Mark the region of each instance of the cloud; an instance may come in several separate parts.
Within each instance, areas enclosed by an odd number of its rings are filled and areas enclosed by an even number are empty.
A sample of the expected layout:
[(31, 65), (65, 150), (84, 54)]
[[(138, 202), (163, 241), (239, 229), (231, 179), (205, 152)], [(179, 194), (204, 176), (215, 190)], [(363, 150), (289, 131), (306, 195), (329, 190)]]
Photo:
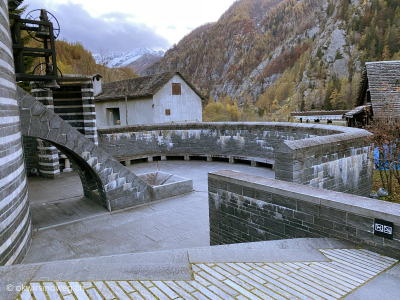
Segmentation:
[(172, 25), (167, 26), (167, 29), (172, 30), (177, 30), (177, 27), (176, 26), (171, 24)]
[(110, 12), (106, 14), (101, 15), (100, 18), (107, 19), (115, 19), (126, 20), (130, 19), (135, 18), (135, 15), (131, 14), (130, 14), (119, 12), (113, 11), (115, 12)]
[[(64, 38), (69, 42), (78, 42), (82, 43), (84, 47), (95, 53), (102, 51), (119, 52), (127, 52), (140, 47), (145, 46), (152, 49), (166, 49), (170, 46), (170, 42), (165, 38), (159, 35), (151, 28), (144, 24), (136, 23), (131, 22), (136, 16), (118, 12), (111, 12), (101, 16), (100, 18), (94, 18), (78, 4), (68, 3), (52, 7), (49, 11), (57, 18), (60, 25), (60, 35), (58, 39)], [(28, 11), (41, 7), (39, 0), (37, 5), (35, 0), (31, 0)]]

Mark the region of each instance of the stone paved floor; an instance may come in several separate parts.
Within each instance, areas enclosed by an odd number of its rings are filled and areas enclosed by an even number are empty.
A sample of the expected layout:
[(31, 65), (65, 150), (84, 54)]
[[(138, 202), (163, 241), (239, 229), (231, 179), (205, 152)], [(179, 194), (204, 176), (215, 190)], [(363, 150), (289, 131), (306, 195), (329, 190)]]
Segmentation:
[(44, 203), (53, 202), (59, 200), (69, 199), (83, 196), (83, 190), (79, 177), (76, 172), (71, 172), (69, 173), (61, 173), (60, 178), (54, 179), (47, 179), (36, 177), (28, 177), (28, 184), (29, 198), (30, 204), (40, 204)]
[[(41, 229), (107, 213), (105, 209), (93, 202), (83, 196), (83, 191), (80, 179), (76, 172), (69, 173), (61, 173), (61, 177), (53, 180), (34, 177), (30, 177), (28, 181), (29, 195), (29, 199), (32, 215), (32, 222), (34, 230)], [(185, 161), (163, 161), (159, 162), (135, 164), (128, 167), (136, 174), (143, 174), (159, 170), (187, 178), (192, 179), (194, 184), (194, 191), (198, 193), (207, 193), (207, 172), (210, 172), (222, 169), (238, 170), (246, 173), (270, 177), (274, 177), (274, 173), (271, 169), (251, 167), (247, 165), (239, 164), (234, 165), (221, 162)]]
[[(34, 224), (34, 236), (31, 247), (23, 263), (30, 263), (60, 260), (138, 252), (146, 252), (184, 248), (209, 246), (209, 229), (208, 212), (207, 173), (222, 169), (228, 169), (240, 171), (245, 173), (270, 177), (274, 177), (274, 172), (270, 169), (252, 167), (248, 165), (217, 162), (189, 161), (165, 161), (159, 162), (136, 164), (129, 167), (136, 175), (159, 170), (193, 180), (194, 192), (139, 207), (111, 213), (105, 211), (98, 205), (87, 200), (79, 198), (78, 192), (81, 187), (79, 176), (75, 173), (65, 173), (66, 182), (61, 179), (52, 180), (29, 178), (29, 196)], [(60, 194), (65, 198), (68, 194), (68, 190), (75, 198), (62, 200)], [(45, 187), (46, 191), (42, 195), (40, 190)]]
[(32, 215), (32, 225), (34, 230), (47, 227), (78, 220), (92, 216), (97, 216), (101, 214), (108, 214), (107, 210), (99, 205), (97, 205), (87, 198), (79, 195), (78, 197), (70, 199), (63, 199), (53, 202), (37, 204), (31, 204), (30, 208)]
[(31, 282), (27, 285), (28, 289), (17, 296), (17, 300), (36, 299), (64, 300), (76, 299), (80, 300), (97, 299), (240, 299), (340, 299), (358, 288), (395, 264), (396, 260), (376, 254), (372, 252), (360, 249), (319, 249), (330, 261), (326, 262), (299, 262), (251, 263), (196, 263), (191, 265), (193, 272), (193, 280), (187, 281), (171, 281), (167, 279), (160, 281), (132, 281), (125, 277), (119, 281), (59, 282)]

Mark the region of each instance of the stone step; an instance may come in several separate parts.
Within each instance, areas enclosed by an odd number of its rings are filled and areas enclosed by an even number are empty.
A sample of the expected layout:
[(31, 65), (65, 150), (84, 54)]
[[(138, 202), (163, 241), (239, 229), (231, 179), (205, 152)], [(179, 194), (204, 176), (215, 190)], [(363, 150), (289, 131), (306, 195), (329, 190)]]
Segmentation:
[[(40, 290), (41, 285), (53, 288), (68, 287), (69, 291), (61, 292), (62, 299), (98, 299), (102, 298), (117, 299), (141, 298), (152, 299), (158, 297), (172, 299), (193, 299), (206, 296), (211, 299), (243, 298), (266, 299), (278, 297), (280, 299), (340, 299), (359, 288), (382, 272), (391, 268), (398, 261), (361, 249), (352, 249), (343, 243), (330, 239), (296, 239), (184, 249), (144, 253), (139, 253), (20, 265), (0, 268), (0, 299), (19, 299), (52, 299), (52, 291), (44, 292)], [(36, 290), (30, 292), (5, 292), (10, 284), (14, 287), (24, 285)]]
[(115, 280), (124, 276), (128, 276), (132, 279), (139, 280), (154, 280), (167, 277), (171, 280), (191, 279), (190, 263), (210, 263), (219, 262), (223, 263), (238, 262), (275, 262), (318, 261), (325, 262), (329, 260), (318, 249), (349, 248), (344, 244), (334, 239), (294, 239), (290, 240), (269, 241), (240, 244), (236, 244), (194, 248), (170, 250), (154, 252), (121, 254), (117, 255), (75, 259), (17, 265), (4, 268), (0, 268), (0, 275), (5, 271), (20, 270), (36, 270), (33, 279), (38, 281), (48, 278), (53, 278), (57, 280)]

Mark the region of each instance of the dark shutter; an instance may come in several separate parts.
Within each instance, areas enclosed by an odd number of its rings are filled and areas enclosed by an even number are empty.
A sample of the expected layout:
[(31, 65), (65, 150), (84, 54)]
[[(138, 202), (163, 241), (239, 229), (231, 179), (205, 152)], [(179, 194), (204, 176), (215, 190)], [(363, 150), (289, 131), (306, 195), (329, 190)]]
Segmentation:
[(172, 83), (172, 95), (181, 95), (181, 84), (179, 83)]

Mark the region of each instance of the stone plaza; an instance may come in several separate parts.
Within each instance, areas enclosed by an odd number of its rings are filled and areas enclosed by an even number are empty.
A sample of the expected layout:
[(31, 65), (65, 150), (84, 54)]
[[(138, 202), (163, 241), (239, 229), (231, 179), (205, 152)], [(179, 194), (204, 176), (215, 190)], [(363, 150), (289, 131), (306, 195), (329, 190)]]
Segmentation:
[[(400, 294), (400, 205), (368, 198), (371, 191), (373, 166), (370, 133), (364, 130), (346, 127), (287, 123), (212, 123), (194, 122), (97, 128), (96, 122), (93, 81), (100, 76), (69, 76), (70, 86), (58, 93), (35, 86), (31, 95), (16, 86), (16, 68), (20, 62), (12, 57), (24, 47), (11, 38), (8, 5), (15, 2), (0, 1), (0, 55), (0, 296), (0, 300), (114, 299), (397, 299)], [(64, 161), (64, 173), (60, 167), (60, 159)]]
[[(230, 164), (223, 162), (185, 161), (167, 160), (132, 165), (128, 168), (139, 174), (157, 171), (172, 172), (180, 176), (193, 179), (194, 192), (134, 208), (110, 212), (84, 197), (79, 176), (76, 172), (62, 174), (60, 179), (29, 178), (28, 185), (33, 231), (32, 245), (22, 265), (17, 265), (0, 269), (2, 280), (2, 289), (6, 289), (6, 283), (18, 287), (24, 285), (31, 291), (10, 293), (20, 299), (233, 299), (340, 299), (368, 299), (373, 296), (383, 299), (395, 299), (398, 288), (400, 272), (395, 259), (378, 255), (372, 252), (353, 248), (345, 243), (329, 238), (310, 238), (237, 244), (209, 247), (210, 241), (208, 195), (208, 172), (217, 172), (222, 169), (239, 171), (254, 176), (273, 179), (276, 174), (269, 168), (258, 168), (243, 164)], [(386, 298), (381, 298), (382, 287), (389, 290)], [(14, 298), (1, 292), (1, 299)]]

